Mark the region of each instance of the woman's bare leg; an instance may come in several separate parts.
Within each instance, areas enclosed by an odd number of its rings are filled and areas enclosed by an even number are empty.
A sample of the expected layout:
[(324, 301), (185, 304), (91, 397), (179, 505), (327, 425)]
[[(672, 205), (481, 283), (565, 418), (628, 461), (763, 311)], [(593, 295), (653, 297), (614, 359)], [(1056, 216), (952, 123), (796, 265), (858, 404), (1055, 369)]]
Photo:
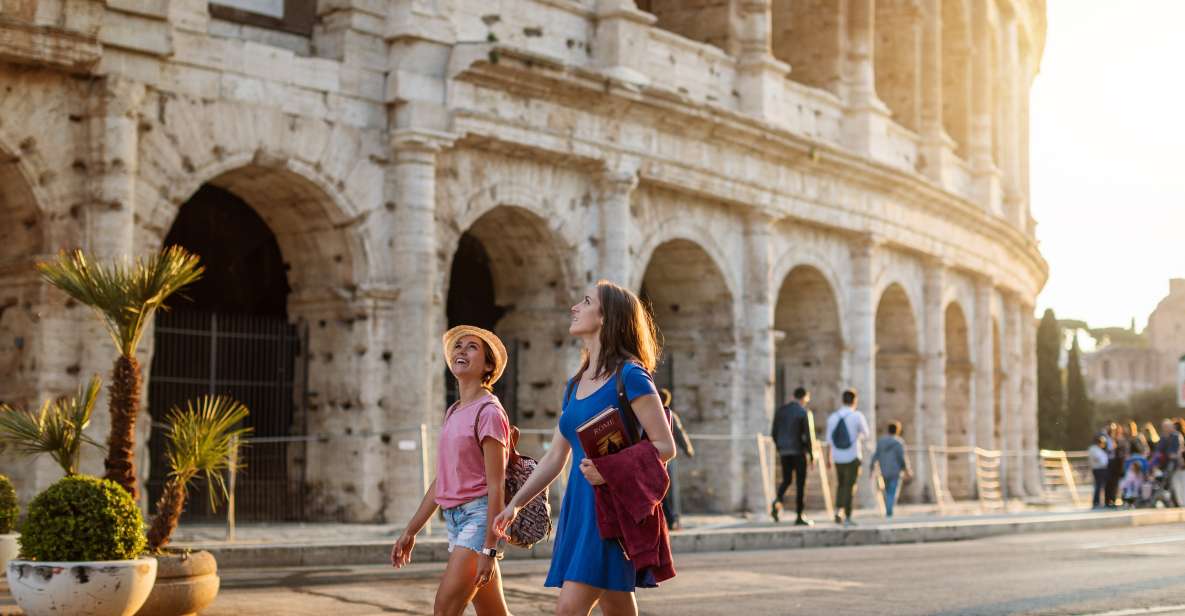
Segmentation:
[(474, 580), (476, 573), (476, 567), (478, 554), (472, 550), (457, 546), (450, 555), (446, 567), (436, 594), (434, 606), (434, 616), (460, 616), (466, 607), (473, 599), (477, 590)]
[(492, 575), (488, 583), (482, 587), (478, 589), (473, 601), (477, 616), (509, 616), (509, 610), (505, 600), (499, 563), (495, 563)]
[(570, 581), (564, 581), (562, 586), (556, 609), (556, 616), (588, 616), (605, 591), (589, 585)]
[(612, 591), (604, 591), (600, 599), (600, 605), (603, 616), (637, 616), (638, 612), (634, 592)]

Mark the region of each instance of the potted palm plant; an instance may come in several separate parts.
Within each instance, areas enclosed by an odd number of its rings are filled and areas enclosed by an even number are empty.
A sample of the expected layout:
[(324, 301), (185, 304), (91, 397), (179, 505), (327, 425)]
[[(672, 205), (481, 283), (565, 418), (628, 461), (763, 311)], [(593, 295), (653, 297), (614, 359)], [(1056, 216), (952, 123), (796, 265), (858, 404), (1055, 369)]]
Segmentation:
[(16, 557), (18, 552), (18, 535), (14, 532), (19, 516), (19, 508), (15, 489), (8, 477), (0, 474), (0, 569), (6, 568), (8, 562)]
[(169, 475), (156, 506), (156, 512), (148, 531), (148, 547), (159, 563), (157, 581), (147, 601), (138, 614), (142, 616), (180, 616), (194, 614), (215, 600), (220, 584), (214, 557), (208, 552), (173, 551), (166, 548), (186, 503), (191, 482), (200, 476), (204, 478), (212, 509), (216, 507), (218, 498), (228, 496), (223, 474), (232, 465), (239, 441), (251, 431), (242, 425), (248, 414), (248, 409), (242, 404), (226, 396), (204, 396), (195, 403), (189, 402), (184, 410), (172, 408), (168, 416), (166, 461), (169, 467)]
[(81, 250), (60, 253), (56, 260), (37, 263), (37, 268), (45, 279), (77, 301), (94, 309), (102, 318), (117, 348), (109, 394), (110, 427), (105, 462), (105, 477), (119, 483), (135, 500), (139, 494), (135, 469), (135, 426), (141, 407), (142, 371), (135, 352), (147, 325), (156, 310), (175, 292), (198, 279), (203, 271), (196, 256), (175, 245), (152, 256), (138, 259), (132, 263), (100, 264), (90, 260)]
[(96, 376), (74, 396), (44, 403), (39, 412), (20, 411), (7, 406), (0, 407), (0, 441), (27, 454), (49, 453), (67, 475), (35, 497), (29, 505), (25, 520), (20, 527), (20, 556), (7, 564), (6, 573), (12, 595), (26, 615), (74, 614), (89, 616), (127, 616), (136, 612), (146, 599), (156, 577), (157, 562), (142, 556), (146, 545), (142, 515), (129, 493), (113, 481), (77, 474), (81, 445), (94, 442), (84, 435), (100, 390), (101, 380)]

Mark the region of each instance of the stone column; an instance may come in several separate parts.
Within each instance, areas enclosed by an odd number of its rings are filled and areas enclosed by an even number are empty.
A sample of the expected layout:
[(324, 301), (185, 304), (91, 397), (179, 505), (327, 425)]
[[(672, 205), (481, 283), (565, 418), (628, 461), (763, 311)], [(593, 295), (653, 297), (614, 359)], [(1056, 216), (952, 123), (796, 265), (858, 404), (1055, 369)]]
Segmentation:
[(738, 3), (739, 18), (732, 22), (738, 26), (732, 37), (736, 40), (737, 65), (736, 90), (739, 94), (740, 111), (771, 122), (778, 122), (785, 117), (784, 100), (785, 80), (790, 71), (789, 65), (776, 59), (772, 54), (771, 43), (771, 6), (769, 0), (747, 0)]
[[(871, 430), (875, 432), (877, 424), (876, 411), (876, 321), (877, 299), (875, 295), (875, 282), (878, 266), (878, 255), (883, 239), (874, 235), (867, 235), (856, 239), (851, 246), (852, 264), (852, 285), (849, 291), (849, 320), (850, 344), (846, 347), (850, 350), (849, 369), (851, 386), (858, 392), (858, 407), (865, 415)], [(875, 507), (876, 492), (872, 488), (870, 473), (862, 473), (858, 488), (861, 507)], [(820, 421), (825, 421), (826, 414), (820, 416)], [(824, 409), (824, 413), (829, 413), (835, 409)]]
[[(91, 158), (88, 162), (91, 200), (83, 208), (81, 247), (91, 257), (104, 261), (127, 261), (143, 252), (136, 243), (136, 178), (139, 164), (138, 135), (139, 114), (145, 98), (145, 86), (116, 77), (109, 77), (95, 84), (96, 93), (87, 126)], [(76, 374), (65, 383), (66, 391), (72, 390), (95, 374), (101, 375), (105, 388), (110, 384), (116, 350), (98, 316), (90, 308), (76, 307), (65, 312), (70, 323), (64, 329), (79, 342), (86, 340), (93, 342), (77, 345)], [(137, 355), (142, 370), (141, 411), (136, 423), (136, 471), (142, 486), (148, 477), (148, 441), (151, 431), (151, 422), (148, 410), (148, 375), (152, 360), (153, 328), (151, 322), (145, 329)], [(90, 434), (105, 445), (110, 425), (108, 395), (102, 395), (95, 407)], [(82, 447), (82, 472), (103, 476), (104, 452), (92, 447)], [(56, 289), (49, 292), (54, 302), (66, 296)], [(146, 502), (145, 490), (141, 489), (141, 501)]]
[(774, 405), (773, 293), (771, 280), (772, 252), (772, 220), (763, 214), (753, 213), (745, 222), (744, 237), (745, 241), (742, 316), (739, 338), (742, 369), (734, 383), (737, 388), (737, 412), (732, 415), (733, 477), (744, 479), (733, 484), (744, 491), (738, 494), (735, 487), (732, 499), (741, 509), (759, 513), (766, 511), (772, 498), (772, 467), (762, 465), (772, 461), (771, 449), (756, 442), (768, 433)]
[(848, 5), (847, 57), (845, 62), (848, 106), (845, 121), (845, 141), (847, 146), (865, 155), (871, 155), (881, 150), (887, 138), (886, 127), (889, 120), (889, 110), (877, 96), (875, 89), (874, 45), (875, 13), (873, 0), (852, 0)]
[[(946, 265), (937, 259), (926, 262), (925, 271), (923, 319), (924, 327), (923, 372), (922, 379), (923, 387), (922, 416), (916, 425), (920, 426), (917, 446), (946, 446), (946, 415), (945, 410), (946, 378), (945, 319), (943, 300), (946, 278)], [(947, 477), (946, 455), (937, 458), (939, 476), (945, 481)], [(919, 478), (924, 482), (931, 481), (931, 469), (918, 469)], [(935, 498), (942, 486), (930, 485), (930, 497)], [(928, 465), (929, 456), (922, 456)]]
[[(449, 135), (408, 130), (393, 132), (391, 144), (394, 151), (394, 162), (389, 171), (388, 194), (395, 208), (393, 262), (398, 278), (399, 297), (395, 300), (394, 340), (400, 340), (400, 347), (391, 362), (390, 381), (393, 425), (404, 430), (400, 438), (418, 441), (419, 425), (427, 425), (430, 431), (438, 428), (442, 417), (443, 383), (440, 337), (443, 332), (443, 287), (439, 265), (436, 216), (436, 179), (437, 159), (441, 150), (450, 145)], [(390, 468), (399, 470), (387, 483), (390, 496), (383, 517), (389, 521), (404, 520), (414, 511), (423, 492), (421, 461), (421, 450), (394, 452), (400, 463)], [(426, 458), (430, 464), (434, 461), (434, 441), (430, 440)]]
[(992, 4), (984, 0), (973, 3), (972, 20), (974, 45), (972, 87), (972, 114), (968, 153), (975, 189), (976, 199), (984, 210), (995, 213), (1001, 212), (1002, 198), (999, 173), (993, 155), (994, 108), (993, 65), (989, 11)]
[(1000, 81), (1001, 89), (999, 93), (1002, 129), (996, 132), (1002, 136), (1003, 140), (999, 149), (1002, 160), (997, 162), (1001, 168), (1004, 194), (1004, 211), (1010, 224), (1024, 230), (1028, 213), (1024, 212), (1024, 196), (1022, 192), (1022, 182), (1019, 117), (1020, 103), (1018, 95), (1021, 76), (1018, 55), (1017, 21), (1015, 15), (1008, 15), (1001, 30), (1003, 47), (1004, 63), (1000, 68), (1002, 72)]
[(600, 230), (598, 271), (594, 272), (590, 283), (600, 279), (607, 279), (629, 288), (634, 283), (634, 237), (636, 228), (631, 209), (631, 197), (638, 184), (637, 165), (630, 164), (608, 169), (601, 176), (599, 186), (599, 218)]
[(1041, 477), (1042, 471), (1038, 462), (1036, 364), (1036, 335), (1038, 323), (1034, 316), (1033, 306), (1022, 304), (1021, 317), (1023, 322), (1022, 361), (1024, 368), (1022, 391), (1024, 436), (1022, 446), (1025, 453), (1025, 461), (1022, 467), (1024, 487), (1028, 495), (1033, 496), (1042, 494)]
[(1022, 447), (1022, 377), (1024, 370), (1022, 363), (1023, 325), (1022, 312), (1018, 302), (1013, 295), (1008, 295), (1005, 304), (1005, 312), (1007, 316), (1007, 341), (1005, 345), (1008, 370), (1006, 383), (1007, 393), (1005, 400), (1007, 404), (1003, 409), (1005, 429), (1004, 433), (1005, 449), (1010, 453), (1007, 481), (1010, 495), (1016, 497), (1023, 496), (1027, 493), (1024, 488), (1024, 469), (1026, 461)]
[(921, 78), (922, 82), (921, 119), (920, 135), (922, 139), (922, 150), (924, 161), (923, 171), (929, 178), (945, 188), (952, 189), (954, 185), (955, 143), (946, 133), (944, 128), (943, 71), (944, 51), (942, 47), (942, 20), (940, 0), (923, 0), (922, 16)]
[(991, 311), (991, 299), (994, 283), (990, 277), (984, 276), (977, 279), (975, 286), (974, 325), (973, 329), (975, 342), (974, 358), (974, 413), (976, 429), (976, 439), (973, 445), (986, 449), (997, 449), (1000, 445), (994, 441), (994, 407), (995, 403), (994, 380), (994, 360), (993, 333)]
[(596, 25), (593, 51), (595, 64), (608, 75), (624, 83), (639, 86), (649, 84), (649, 79), (644, 75), (643, 64), (647, 61), (646, 52), (649, 35), (647, 31), (657, 20), (654, 15), (638, 10), (634, 0), (598, 0), (596, 11)]

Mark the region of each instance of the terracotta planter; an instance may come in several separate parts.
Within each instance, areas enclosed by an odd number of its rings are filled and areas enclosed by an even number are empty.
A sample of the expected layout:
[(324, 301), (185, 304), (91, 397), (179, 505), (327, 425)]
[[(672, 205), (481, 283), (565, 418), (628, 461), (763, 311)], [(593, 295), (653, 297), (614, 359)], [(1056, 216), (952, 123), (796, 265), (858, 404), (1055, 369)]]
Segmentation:
[(151, 591), (157, 570), (156, 559), (144, 557), (136, 560), (80, 562), (47, 562), (20, 560), (10, 561), (6, 571), (11, 594), (26, 616), (59, 616), (65, 614), (76, 616), (133, 616), (141, 606)]
[(0, 570), (6, 570), (8, 562), (17, 558), (19, 550), (19, 544), (18, 542), (19, 534), (0, 534)]
[(149, 597), (137, 614), (141, 616), (189, 616), (197, 613), (215, 600), (220, 586), (220, 579), (217, 574), (217, 564), (213, 555), (205, 551), (168, 553), (156, 557), (159, 567), (155, 584)]

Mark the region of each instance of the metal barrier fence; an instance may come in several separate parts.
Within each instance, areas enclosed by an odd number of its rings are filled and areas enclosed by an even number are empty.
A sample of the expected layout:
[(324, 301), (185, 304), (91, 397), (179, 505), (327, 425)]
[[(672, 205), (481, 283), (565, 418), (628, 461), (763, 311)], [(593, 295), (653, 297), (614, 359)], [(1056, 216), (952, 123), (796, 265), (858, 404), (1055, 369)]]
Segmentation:
[[(253, 481), (275, 481), (275, 478), (252, 477), (251, 460), (267, 454), (269, 448), (282, 446), (287, 453), (311, 443), (325, 443), (342, 439), (390, 439), (408, 453), (416, 449), (421, 490), (426, 491), (434, 472), (435, 461), (430, 458), (439, 433), (427, 424), (377, 433), (357, 433), (350, 435), (316, 435), (244, 439), (242, 455), (247, 464), (245, 471), (227, 473), (232, 496), (224, 512), (229, 538), (233, 540), (235, 523), (244, 521), (275, 522), (335, 519), (332, 511), (319, 509), (305, 498), (306, 487), (300, 474), (289, 477), (281, 506), (267, 509), (272, 511), (287, 508), (286, 514), (266, 519), (256, 516), (241, 516), (242, 502), (260, 492), (251, 488)], [(956, 502), (978, 501), (981, 511), (1003, 509), (1007, 491), (1003, 472), (1007, 458), (1031, 455), (1022, 452), (985, 450), (971, 447), (906, 447), (916, 485), (909, 488), (898, 486), (906, 502), (931, 502), (939, 505), (939, 511)], [(765, 434), (735, 435), (688, 434), (697, 450), (706, 451), (723, 444), (755, 447), (766, 504), (772, 502), (779, 475), (778, 455), (773, 441)], [(1038, 455), (1044, 471), (1043, 484), (1049, 496), (1061, 494), (1078, 505), (1077, 487), (1080, 483), (1080, 452), (1042, 452)], [(833, 504), (834, 469), (826, 466), (827, 445), (819, 442), (814, 455), (808, 509), (824, 509), (829, 517), (834, 515)], [(537, 458), (542, 457), (550, 446), (554, 429), (520, 429), (519, 451)], [(970, 491), (950, 490), (950, 469), (965, 462), (968, 466)], [(551, 489), (552, 505), (557, 512), (564, 492), (571, 463), (570, 459)], [(688, 465), (680, 465), (677, 471), (684, 482), (690, 479)], [(872, 487), (883, 493), (884, 485), (877, 473)], [(191, 504), (204, 498), (199, 488), (190, 499)], [(877, 505), (883, 513), (882, 498), (876, 498)], [(279, 493), (273, 488), (269, 494)]]

